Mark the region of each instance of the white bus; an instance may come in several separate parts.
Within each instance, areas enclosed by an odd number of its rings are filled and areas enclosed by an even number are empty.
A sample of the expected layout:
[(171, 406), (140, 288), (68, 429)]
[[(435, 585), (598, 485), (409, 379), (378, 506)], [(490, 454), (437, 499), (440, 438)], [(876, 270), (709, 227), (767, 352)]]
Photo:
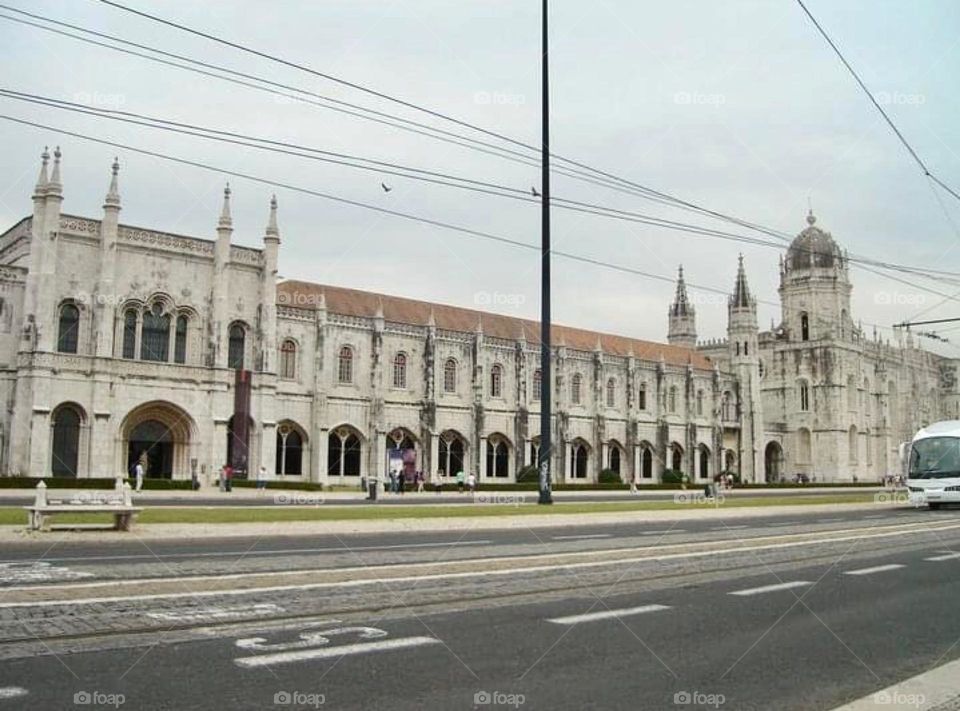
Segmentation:
[(960, 503), (960, 420), (950, 420), (931, 424), (919, 430), (910, 443), (906, 453), (907, 486), (911, 503), (928, 505), (932, 509), (937, 509), (946, 503)]

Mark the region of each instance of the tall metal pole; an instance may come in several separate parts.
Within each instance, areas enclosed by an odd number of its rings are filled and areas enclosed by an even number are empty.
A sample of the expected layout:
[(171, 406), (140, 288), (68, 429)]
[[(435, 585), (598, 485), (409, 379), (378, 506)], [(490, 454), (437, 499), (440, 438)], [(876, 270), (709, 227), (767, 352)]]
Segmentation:
[(550, 191), (549, 102), (548, 39), (548, 0), (542, 1), (542, 178), (541, 193), (542, 211), (541, 320), (541, 408), (539, 462), (539, 504), (551, 504), (552, 415), (551, 318)]

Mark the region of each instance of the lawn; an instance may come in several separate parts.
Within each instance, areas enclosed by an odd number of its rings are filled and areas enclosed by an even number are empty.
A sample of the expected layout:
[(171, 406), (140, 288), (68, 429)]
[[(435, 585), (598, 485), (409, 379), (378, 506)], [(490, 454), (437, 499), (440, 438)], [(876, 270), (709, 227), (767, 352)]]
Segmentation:
[[(573, 502), (542, 506), (536, 504), (533, 496), (528, 496), (529, 503), (510, 503), (510, 497), (502, 494), (491, 503), (438, 505), (432, 504), (400, 506), (366, 505), (349, 506), (330, 504), (311, 506), (275, 506), (267, 508), (241, 507), (148, 507), (140, 515), (138, 521), (147, 524), (186, 523), (228, 523), (306, 521), (369, 520), (561, 514), (583, 514), (639, 511), (759, 507), (771, 507), (788, 505), (860, 504), (874, 501), (874, 494), (851, 493), (808, 497), (745, 497), (729, 498), (718, 506), (712, 503), (676, 503), (672, 501), (620, 502)], [(0, 507), (0, 525), (25, 525), (27, 520), (26, 511), (16, 507)], [(54, 523), (110, 523), (110, 516), (79, 516), (66, 514), (53, 518)]]

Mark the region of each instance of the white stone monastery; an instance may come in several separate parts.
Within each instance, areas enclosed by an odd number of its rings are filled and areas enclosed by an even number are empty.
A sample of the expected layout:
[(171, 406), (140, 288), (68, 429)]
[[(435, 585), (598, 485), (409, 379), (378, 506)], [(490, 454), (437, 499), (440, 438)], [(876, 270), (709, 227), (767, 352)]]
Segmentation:
[[(31, 213), (0, 235), (0, 394), (0, 474), (112, 478), (144, 460), (148, 476), (207, 479), (227, 462), (247, 473), (266, 466), (269, 477), (336, 484), (359, 483), (361, 475), (383, 475), (397, 451), (416, 470), (476, 473), (481, 482), (510, 482), (538, 459), (540, 386), (538, 322), (334, 286), (276, 279), (280, 244), (276, 199), (272, 200), (261, 249), (233, 245), (229, 186), (211, 238), (188, 237), (122, 224), (116, 161), (99, 220), (65, 213), (59, 148), (51, 166), (45, 150)], [(781, 324), (761, 333), (741, 259), (728, 307), (728, 339), (698, 344), (694, 309), (680, 271), (666, 344), (555, 326), (555, 481), (593, 483), (605, 469), (652, 484), (672, 468), (700, 482), (720, 471), (738, 472), (745, 481), (771, 481), (803, 475), (819, 481), (872, 480), (896, 470), (896, 446), (923, 424), (960, 413), (955, 361), (917, 348), (909, 332), (892, 344), (866, 335), (851, 316), (848, 258), (812, 217), (784, 255), (780, 272)]]

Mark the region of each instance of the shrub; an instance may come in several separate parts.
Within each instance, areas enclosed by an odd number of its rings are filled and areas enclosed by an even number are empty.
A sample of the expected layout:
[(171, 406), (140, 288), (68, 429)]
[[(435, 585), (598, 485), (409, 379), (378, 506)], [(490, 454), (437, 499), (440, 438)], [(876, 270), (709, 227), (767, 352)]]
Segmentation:
[(611, 469), (605, 469), (600, 472), (598, 480), (600, 484), (622, 484), (623, 481), (619, 473)]
[(662, 482), (665, 484), (678, 484), (682, 483), (683, 477), (683, 472), (672, 469), (664, 469), (662, 476)]
[(539, 483), (539, 470), (537, 466), (533, 465), (526, 465), (518, 471), (516, 479), (518, 483)]

